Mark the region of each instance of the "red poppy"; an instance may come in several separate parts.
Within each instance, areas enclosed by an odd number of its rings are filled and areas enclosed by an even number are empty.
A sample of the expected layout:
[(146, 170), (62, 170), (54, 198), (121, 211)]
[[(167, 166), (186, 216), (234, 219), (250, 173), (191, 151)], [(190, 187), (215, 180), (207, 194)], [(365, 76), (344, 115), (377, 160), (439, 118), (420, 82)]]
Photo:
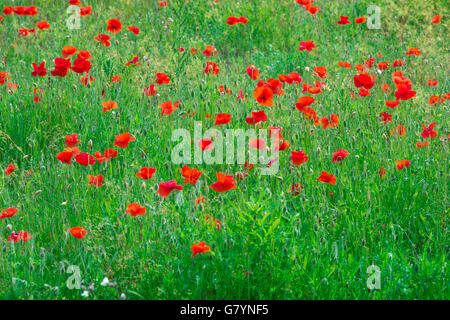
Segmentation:
[(72, 46), (64, 46), (62, 50), (62, 56), (65, 58), (75, 55), (78, 49)]
[(92, 165), (96, 163), (96, 158), (93, 156), (87, 153), (80, 153), (76, 155), (75, 154), (75, 158), (76, 162), (83, 166), (85, 166)]
[(4, 174), (7, 176), (11, 175), (14, 172), (15, 168), (13, 164), (11, 163), (10, 163), (5, 170)]
[(264, 110), (260, 110), (262, 111), (252, 112), (251, 115), (252, 115), (251, 117), (247, 117), (245, 121), (250, 125), (255, 124), (262, 121), (263, 122), (267, 121), (267, 115), (266, 115)]
[(340, 162), (344, 159), (349, 155), (349, 152), (344, 149), (338, 149), (334, 154), (333, 152), (332, 158), (332, 162)]
[(176, 184), (176, 180), (170, 180), (172, 181), (163, 182), (159, 184), (158, 191), (159, 195), (163, 197), (168, 197), (170, 193), (174, 190), (183, 190), (183, 186), (179, 185)]
[(272, 106), (273, 102), (272, 100), (273, 98), (273, 92), (269, 87), (265, 86), (261, 86), (256, 88), (253, 94), (253, 96), (257, 101), (260, 104), (264, 106)]
[(428, 86), (436, 86), (438, 85), (438, 81), (436, 80), (428, 80), (427, 82)]
[(246, 69), (246, 73), (249, 75), (252, 80), (256, 80), (259, 79), (260, 75), (258, 69), (253, 65), (248, 65)]
[(304, 96), (297, 99), (296, 108), (301, 111), (302, 110), (306, 107), (312, 104), (316, 100), (312, 97), (308, 96)]
[(55, 60), (54, 58), (55, 68), (55, 69), (51, 71), (51, 75), (54, 76), (66, 77), (68, 71), (71, 66), (71, 62), (70, 59), (56, 58)]
[(80, 144), (81, 140), (78, 140), (78, 136), (77, 133), (75, 133), (65, 136), (66, 140), (65, 141), (65, 145), (70, 148), (75, 147), (79, 142)]
[(85, 7), (81, 7), (80, 10), (79, 15), (82, 17), (86, 17), (90, 15), (92, 10), (92, 7), (91, 6), (87, 6)]
[(403, 125), (399, 124), (391, 130), (390, 129), (390, 134), (393, 136), (404, 136), (406, 133), (406, 129)]
[(340, 25), (351, 24), (351, 22), (347, 20), (350, 18), (347, 16), (340, 16), (340, 20), (336, 23)]
[(314, 41), (301, 41), (300, 44), (299, 50), (302, 51), (307, 50), (309, 52), (313, 50), (311, 49), (316, 49), (316, 47), (314, 43)]
[(441, 20), (442, 17), (440, 15), (436, 15), (431, 19), (433, 20), (431, 20), (433, 24), (439, 24)]
[(334, 185), (336, 185), (336, 177), (333, 175), (325, 171), (322, 171), (320, 177), (316, 180), (319, 181), (327, 183)]
[(366, 18), (364, 17), (357, 17), (354, 22), (356, 23), (354, 24), (358, 24), (366, 22)]
[(382, 167), (379, 169), (379, 174), (380, 178), (384, 178), (383, 177), (386, 173), (386, 169)]
[(406, 78), (402, 76), (393, 76), (393, 79), (395, 84), (396, 90), (394, 94), (397, 100), (407, 100), (412, 98), (416, 96), (416, 92), (411, 90), (411, 88), (412, 88), (410, 79)]
[(199, 145), (202, 151), (207, 150), (213, 150), (212, 141), (212, 139), (210, 138), (204, 138), (199, 141)]
[(423, 142), (417, 142), (416, 147), (418, 148), (422, 148), (430, 145), (431, 144), (427, 141)]
[(144, 94), (149, 97), (150, 96), (152, 96), (156, 94), (156, 92), (154, 88), (156, 87), (154, 86), (156, 85), (152, 84), (151, 85), (144, 89)]
[(438, 134), (436, 130), (433, 130), (433, 129), (436, 124), (436, 122), (432, 122), (427, 128), (424, 124), (421, 124), (423, 128), (423, 132), (421, 134), (422, 137), (426, 139), (429, 138), (433, 138), (437, 137)]
[(167, 116), (171, 114), (178, 108), (181, 101), (176, 101), (172, 106), (172, 102), (170, 101), (166, 101), (162, 105), (158, 106), (162, 109), (161, 117), (165, 116), (163, 115), (167, 115)]
[(365, 72), (354, 76), (354, 83), (355, 87), (359, 88), (363, 87), (368, 90), (372, 88), (374, 84), (374, 76), (369, 75), (367, 72)]
[(385, 101), (386, 106), (387, 106), (393, 109), (393, 108), (397, 107), (400, 103), (400, 101)]
[(45, 30), (50, 28), (50, 24), (46, 21), (40, 21), (42, 22), (38, 22), (36, 26), (37, 26), (37, 28), (41, 30)]
[(0, 212), (0, 220), (7, 218), (9, 218), (17, 214), (18, 210), (17, 208), (11, 207), (12, 208), (5, 209)]
[(140, 29), (136, 26), (128, 26), (128, 28), (127, 26), (128, 30), (136, 35), (138, 35), (140, 33)]
[(217, 64), (213, 62), (206, 62), (206, 66), (204, 70), (204, 73), (207, 74), (212, 74), (217, 75), (220, 70)]
[(420, 56), (421, 52), (418, 48), (408, 48), (408, 51), (404, 53), (409, 56), (412, 55)]
[(81, 239), (86, 236), (87, 232), (83, 227), (74, 227), (68, 230), (70, 234), (71, 234), (78, 239)]
[(408, 168), (411, 162), (412, 161), (406, 160), (399, 160), (401, 161), (396, 161), (396, 166), (399, 171), (403, 169), (404, 168)]
[(106, 30), (112, 33), (118, 33), (121, 31), (122, 27), (121, 21), (117, 19), (109, 19), (107, 22), (107, 26)]
[(42, 77), (46, 75), (47, 73), (47, 71), (45, 67), (45, 61), (43, 61), (39, 66), (35, 63), (32, 63), (32, 66), (34, 70), (32, 73), (32, 76), (40, 76)]
[(260, 139), (250, 139), (249, 142), (249, 147), (251, 148), (255, 148), (259, 150), (263, 150), (264, 149), (266, 145), (264, 140)]
[(318, 76), (323, 79), (328, 77), (330, 75), (328, 74), (327, 73), (327, 68), (322, 66), (320, 66), (315, 68), (314, 69), (314, 75)]
[(221, 173), (217, 172), (216, 171), (217, 178), (217, 182), (214, 183), (210, 185), (210, 188), (217, 192), (224, 192), (228, 191), (232, 189), (236, 189), (238, 187), (235, 185), (236, 181), (232, 175), (225, 175)]
[(231, 115), (227, 113), (220, 113), (216, 115), (216, 120), (214, 124), (215, 125), (220, 125), (229, 123), (231, 120)]
[(103, 113), (106, 113), (107, 111), (111, 111), (118, 108), (118, 106), (117, 102), (113, 101), (106, 101), (101, 104), (103, 108)]
[(72, 164), (71, 163), (71, 160), (74, 155), (74, 153), (69, 151), (63, 151), (65, 152), (60, 152), (56, 157), (60, 162), (65, 163), (68, 165)]
[(146, 212), (146, 208), (137, 203), (132, 203), (128, 205), (126, 210), (125, 211), (126, 214), (129, 214), (134, 217), (139, 215), (143, 216)]
[(392, 121), (392, 115), (389, 114), (385, 112), (381, 112), (383, 113), (380, 113), (381, 119), (384, 123), (384, 124), (388, 124), (387, 123)]
[(77, 57), (73, 62), (71, 69), (73, 71), (77, 73), (88, 73), (91, 67), (91, 63), (87, 60)]
[(196, 243), (194, 242), (190, 249), (193, 252), (191, 256), (192, 258), (196, 256), (196, 255), (200, 253), (204, 253), (208, 251), (210, 251), (210, 247), (208, 246), (205, 245), (207, 244), (203, 241), (198, 242), (200, 243)]
[(184, 184), (186, 185), (188, 184), (195, 185), (197, 181), (202, 174), (202, 172), (194, 168), (192, 169), (187, 166), (183, 166), (180, 170), (182, 174), (182, 177), (184, 177)]
[(154, 168), (148, 167), (144, 167), (139, 170), (141, 171), (136, 174), (136, 177), (142, 178), (144, 180), (149, 179), (153, 179), (153, 175), (156, 171), (156, 169)]
[(124, 133), (120, 134), (119, 135), (115, 137), (114, 146), (117, 146), (121, 148), (127, 148), (129, 144), (129, 142), (134, 141), (137, 139), (133, 137), (131, 137), (131, 134), (127, 132)]
[(162, 84), (168, 84), (170, 83), (170, 79), (168, 75), (164, 73), (157, 73), (156, 76), (156, 83), (161, 85)]
[(218, 52), (214, 46), (212, 45), (207, 45), (205, 49), (205, 50), (201, 53), (207, 57), (210, 57), (212, 55), (216, 55)]
[(17, 233), (13, 231), (10, 236), (8, 236), (7, 240), (10, 242), (18, 243), (21, 239), (23, 242), (27, 242), (30, 239), (32, 239), (32, 235), (25, 231), (18, 231)]
[(291, 151), (291, 159), (294, 165), (298, 166), (299, 165), (308, 161), (308, 157), (305, 153), (304, 151)]
[(102, 43), (104, 46), (109, 47), (111, 45), (109, 41), (111, 39), (109, 35), (103, 34), (98, 34), (98, 36), (93, 38), (95, 39), (94, 40)]
[(343, 67), (348, 69), (351, 68), (351, 64), (347, 62), (341, 61), (339, 61), (338, 64), (339, 67)]
[(88, 74), (85, 75), (80, 78), (81, 83), (85, 86), (86, 86), (96, 81), (97, 80)]
[(89, 185), (100, 187), (104, 185), (103, 184), (104, 179), (103, 175), (91, 176), (93, 175), (87, 175), (87, 177), (89, 180)]

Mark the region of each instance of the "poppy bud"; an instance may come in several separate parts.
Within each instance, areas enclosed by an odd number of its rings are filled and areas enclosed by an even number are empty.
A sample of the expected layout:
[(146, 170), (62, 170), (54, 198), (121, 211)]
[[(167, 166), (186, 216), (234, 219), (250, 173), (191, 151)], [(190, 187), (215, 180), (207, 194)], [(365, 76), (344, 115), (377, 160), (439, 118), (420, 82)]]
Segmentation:
[(321, 151), (321, 148), (319, 147), (317, 147), (317, 155), (320, 155)]
[(65, 201), (61, 203), (62, 206), (66, 206), (67, 204), (67, 202)]
[(13, 225), (9, 224), (7, 225), (6, 225), (5, 229), (8, 230), (12, 230), (12, 226)]
[(352, 136), (353, 141), (356, 142), (356, 137), (354, 136)]
[(310, 68), (309, 67), (305, 67), (305, 71), (309, 72), (310, 70)]
[(89, 140), (87, 144), (88, 147), (91, 148), (92, 148), (93, 144), (93, 141), (91, 140)]
[(146, 189), (146, 185), (145, 182), (142, 182), (141, 187), (144, 191)]
[(35, 196), (37, 196), (42, 193), (42, 190), (39, 190), (35, 192)]
[(382, 137), (383, 137), (383, 139), (387, 141), (387, 135), (384, 133)]

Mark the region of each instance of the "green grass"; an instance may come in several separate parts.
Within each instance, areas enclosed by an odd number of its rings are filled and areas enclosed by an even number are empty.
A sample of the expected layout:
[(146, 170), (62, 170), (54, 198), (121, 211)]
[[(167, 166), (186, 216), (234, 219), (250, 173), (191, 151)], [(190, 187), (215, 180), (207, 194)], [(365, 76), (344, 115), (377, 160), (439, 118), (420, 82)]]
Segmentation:
[[(66, 28), (67, 1), (23, 1), (38, 6), (37, 17), (6, 16), (0, 23), (0, 70), (12, 75), (9, 82), (19, 84), (17, 92), (9, 93), (6, 84), (0, 87), (0, 208), (18, 207), (18, 215), (0, 221), (0, 298), (5, 299), (81, 299), (82, 288), (70, 290), (66, 285), (68, 265), (79, 266), (84, 287), (95, 286), (88, 299), (116, 299), (123, 293), (130, 299), (448, 299), (448, 260), (448, 103), (428, 105), (429, 96), (449, 93), (448, 66), (448, 7), (445, 1), (352, 1), (315, 1), (321, 10), (313, 17), (293, 0), (226, 1), (170, 0), (167, 8), (158, 7), (157, 1), (119, 1), (81, 1), (93, 8), (91, 16), (82, 19), (79, 31)], [(174, 128), (192, 129), (194, 121), (203, 121), (204, 130), (215, 127), (205, 114), (230, 113), (233, 120), (223, 128), (249, 129), (244, 120), (251, 112), (264, 109), (270, 119), (261, 126), (282, 126), (283, 136), (292, 146), (279, 154), (280, 171), (274, 176), (261, 176), (255, 169), (233, 190), (219, 194), (209, 188), (217, 171), (232, 174), (244, 170), (242, 165), (188, 165), (204, 172), (196, 186), (188, 186), (164, 199), (157, 194), (158, 183), (174, 179), (183, 185), (179, 167), (171, 162), (170, 153), (176, 143), (170, 140)], [(295, 71), (309, 84), (321, 79), (313, 75), (313, 67), (326, 66), (330, 75), (325, 81), (329, 89), (317, 95), (313, 106), (320, 118), (334, 113), (339, 116), (339, 127), (325, 130), (306, 119), (294, 106), (297, 98), (303, 95), (301, 85), (284, 85), (285, 96), (275, 96), (273, 107), (261, 107), (252, 96), (257, 84), (244, 73), (248, 64), (256, 65), (264, 80)], [(351, 99), (349, 91), (357, 93), (352, 80), (357, 71), (337, 67), (340, 60), (359, 65), (380, 51), (385, 56), (377, 61), (406, 60), (402, 70), (418, 95), (392, 110), (384, 105), (383, 82), (392, 85), (392, 66), (379, 75), (370, 97)], [(111, 162), (86, 167), (61, 164), (54, 156), (64, 149), (65, 134), (78, 133), (81, 149), (92, 154), (113, 146), (114, 137), (123, 132), (130, 132), (137, 138)], [(79, 75), (70, 71), (66, 78), (52, 77), (53, 59), (60, 56), (63, 45), (90, 51), (94, 84), (82, 86)], [(381, 30), (370, 30), (363, 24), (338, 26), (339, 14), (351, 17), (367, 16), (366, 8), (376, 2), (381, 7)], [(106, 33), (106, 19), (121, 19), (124, 29), (111, 37), (111, 47), (107, 48), (92, 39), (99, 33)], [(438, 134), (426, 148), (417, 148), (423, 123), (427, 125), (435, 121)], [(157, 96), (145, 97), (142, 90), (154, 82), (156, 72), (168, 73), (172, 81), (166, 86), (156, 86)], [(381, 289), (367, 289), (367, 268), (373, 264), (381, 269)], [(51, 29), (19, 38), (17, 28), (32, 28), (42, 19), (51, 23)], [(168, 100), (183, 100), (182, 106), (169, 116), (162, 117), (159, 105)], [(31, 232), (32, 240), (16, 244), (6, 241), (12, 230)], [(145, 216), (133, 217), (125, 214), (126, 206), (135, 201), (148, 208)], [(305, 150), (309, 161), (292, 169), (289, 151)], [(31, 77), (31, 63), (46, 59), (47, 77)], [(190, 54), (190, 48), (204, 49), (206, 45), (214, 45), (219, 53), (211, 58)], [(212, 251), (190, 258), (192, 242), (205, 241)], [(119, 106), (115, 115), (102, 112), (102, 88), (107, 100), (115, 100)], [(147, 165), (156, 168), (155, 179), (143, 181), (134, 175)], [(337, 176), (336, 186), (315, 181), (323, 169)], [(87, 185), (86, 175), (104, 174), (105, 186), (98, 188)], [(332, 154), (341, 147), (351, 153), (341, 164), (331, 163)], [(87, 236), (79, 241), (66, 231), (77, 225), (89, 230)], [(218, 76), (202, 74), (207, 60), (218, 63), (220, 70)], [(248, 17), (247, 25), (227, 26), (227, 16)], [(317, 48), (311, 52), (299, 51), (299, 41), (314, 40)], [(406, 127), (406, 136), (392, 137), (389, 131), (399, 123)], [(298, 196), (286, 194), (293, 181), (305, 187)], [(395, 167), (396, 160), (411, 159), (411, 166), (399, 172)], [(223, 221), (220, 231), (205, 221), (207, 215)], [(394, 117), (386, 126), (377, 119), (383, 110)], [(422, 50), (420, 57), (404, 55), (410, 46)], [(43, 90), (42, 101), (35, 106), (33, 88)], [(99, 286), (104, 276), (118, 284), (114, 288)], [(232, 94), (219, 96), (217, 86), (227, 85)], [(10, 177), (2, 174), (10, 162), (17, 168)], [(142, 30), (137, 37), (125, 29), (135, 24)], [(135, 56), (141, 57), (139, 67), (124, 65)], [(240, 89), (249, 97), (242, 103), (235, 101)], [(112, 75), (121, 75), (122, 82), (109, 86)], [(441, 24), (430, 24), (435, 14), (443, 16)], [(427, 79), (438, 79), (438, 87), (427, 87)], [(193, 201), (202, 194), (206, 202), (198, 207)], [(377, 172), (382, 165), (388, 171), (382, 180)], [(196, 111), (194, 118), (181, 116)], [(187, 48), (183, 54), (177, 51), (180, 46)]]

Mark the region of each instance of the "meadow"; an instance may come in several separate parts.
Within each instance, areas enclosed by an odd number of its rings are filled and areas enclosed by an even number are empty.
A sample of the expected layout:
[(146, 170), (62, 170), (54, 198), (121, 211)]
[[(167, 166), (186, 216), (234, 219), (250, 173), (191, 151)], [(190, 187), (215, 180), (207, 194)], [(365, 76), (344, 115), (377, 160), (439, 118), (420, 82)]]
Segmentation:
[[(303, 0), (249, 0), (87, 1), (0, 1), (0, 94), (0, 299), (448, 299), (448, 139), (449, 57), (447, 40), (449, 7), (447, 1)], [(264, 140), (247, 139), (245, 152), (273, 148), (280, 151), (247, 163), (174, 163), (172, 153), (179, 141), (172, 140), (174, 129), (190, 132), (192, 158), (196, 148), (213, 154), (223, 146), (215, 139), (225, 129), (267, 131), (272, 134)], [(213, 131), (201, 141), (193, 139), (195, 123)], [(261, 168), (275, 167), (274, 174), (261, 174)]]

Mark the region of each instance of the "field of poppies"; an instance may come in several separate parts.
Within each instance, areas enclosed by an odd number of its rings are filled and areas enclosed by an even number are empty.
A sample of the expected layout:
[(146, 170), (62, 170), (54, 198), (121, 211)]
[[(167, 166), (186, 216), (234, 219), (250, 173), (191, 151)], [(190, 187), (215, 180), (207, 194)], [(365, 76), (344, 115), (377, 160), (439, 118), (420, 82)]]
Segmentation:
[(117, 0), (0, 1), (0, 299), (448, 299), (448, 139), (449, 59), (448, 40), (448, 1), (290, 0), (193, 0), (143, 1)]

